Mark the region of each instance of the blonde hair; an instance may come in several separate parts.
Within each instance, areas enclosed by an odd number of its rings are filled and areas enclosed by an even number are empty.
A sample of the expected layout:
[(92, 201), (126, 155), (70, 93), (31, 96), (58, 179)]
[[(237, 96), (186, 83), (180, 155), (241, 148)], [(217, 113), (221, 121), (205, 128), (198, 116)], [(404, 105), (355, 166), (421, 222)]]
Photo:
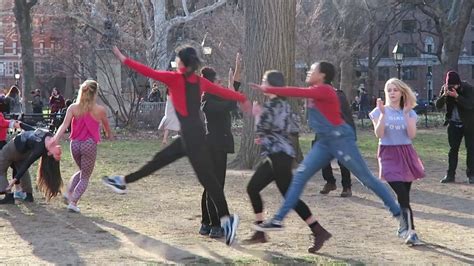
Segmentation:
[(96, 81), (92, 80), (86, 80), (81, 84), (78, 95), (77, 100), (77, 102), (79, 106), (79, 114), (81, 115), (91, 111), (95, 103), (97, 93), (98, 89), (98, 84)]
[(412, 89), (404, 82), (396, 78), (390, 78), (385, 84), (384, 90), (385, 94), (385, 100), (389, 99), (388, 91), (388, 87), (391, 83), (392, 84), (398, 88), (401, 92), (400, 107), (403, 110), (406, 99), (408, 99), (411, 104), (410, 108), (414, 108), (417, 105), (416, 100), (416, 96)]

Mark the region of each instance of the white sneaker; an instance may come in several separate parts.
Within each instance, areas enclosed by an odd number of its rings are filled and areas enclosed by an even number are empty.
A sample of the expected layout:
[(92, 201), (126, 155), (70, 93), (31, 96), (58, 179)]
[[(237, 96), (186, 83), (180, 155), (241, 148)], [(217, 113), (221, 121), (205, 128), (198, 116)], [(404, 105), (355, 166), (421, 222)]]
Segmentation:
[(69, 203), (69, 198), (70, 196), (68, 192), (65, 192), (63, 195), (63, 200), (64, 204), (68, 205)]
[(14, 199), (18, 199), (25, 200), (27, 196), (26, 192), (21, 191), (18, 191), (14, 192)]
[(69, 203), (67, 207), (67, 209), (71, 212), (80, 213), (80, 209), (75, 205), (74, 205), (71, 203)]

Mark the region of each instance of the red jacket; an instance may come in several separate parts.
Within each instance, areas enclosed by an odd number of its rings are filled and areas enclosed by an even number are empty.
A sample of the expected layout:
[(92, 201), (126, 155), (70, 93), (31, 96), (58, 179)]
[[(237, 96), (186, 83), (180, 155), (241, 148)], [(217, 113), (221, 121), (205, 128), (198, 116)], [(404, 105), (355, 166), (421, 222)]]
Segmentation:
[(5, 119), (2, 113), (0, 113), (0, 141), (6, 141), (7, 137), (7, 131), (9, 127), (10, 123), (10, 121)]
[[(181, 71), (176, 72), (168, 71), (160, 71), (152, 69), (145, 65), (127, 58), (124, 62), (124, 64), (143, 75), (163, 83), (168, 86), (171, 99), (176, 111), (183, 116), (187, 116), (188, 114), (185, 94), (186, 95), (184, 75)], [(222, 88), (222, 87), (192, 73), (190, 76), (186, 78), (188, 82), (193, 83), (199, 82), (201, 94), (205, 92), (216, 95), (228, 100), (243, 102), (247, 100), (244, 95), (233, 90)]]

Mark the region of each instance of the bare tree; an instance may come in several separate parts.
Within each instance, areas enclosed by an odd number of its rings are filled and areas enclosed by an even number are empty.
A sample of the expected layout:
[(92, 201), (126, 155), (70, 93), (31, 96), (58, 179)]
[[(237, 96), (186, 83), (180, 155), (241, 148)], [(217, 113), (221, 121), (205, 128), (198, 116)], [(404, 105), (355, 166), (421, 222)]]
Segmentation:
[(14, 11), (16, 22), (18, 28), (18, 32), (20, 36), (20, 41), (22, 49), (21, 53), (21, 57), (23, 70), (23, 91), (26, 92), (23, 96), (23, 100), (31, 98), (30, 93), (28, 93), (32, 90), (35, 83), (34, 60), (34, 50), (32, 38), (32, 27), (31, 10), (38, 0), (15, 0)]
[(437, 39), (437, 49), (436, 54), (445, 73), (449, 69), (457, 70), (459, 57), (461, 51), (466, 28), (470, 21), (471, 14), (474, 7), (474, 1), (468, 0), (438, 0), (426, 1), (416, 0), (415, 4), (422, 12), (434, 20), (435, 28), (439, 35)]
[[(248, 82), (258, 82), (261, 78), (265, 70), (272, 69), (277, 69), (282, 71), (290, 84), (294, 81), (295, 43), (295, 30), (296, 0), (262, 0), (260, 1), (244, 1), (243, 5), (245, 17), (245, 37), (244, 45), (245, 49), (244, 58), (245, 70), (244, 68), (245, 80), (244, 85)], [(252, 168), (259, 159), (259, 149), (254, 142), (254, 118), (244, 118), (244, 129), (241, 141), (240, 149), (235, 160), (232, 164), (236, 167), (243, 168)], [(244, 89), (251, 100), (262, 100), (262, 96), (257, 95), (246, 87)]]

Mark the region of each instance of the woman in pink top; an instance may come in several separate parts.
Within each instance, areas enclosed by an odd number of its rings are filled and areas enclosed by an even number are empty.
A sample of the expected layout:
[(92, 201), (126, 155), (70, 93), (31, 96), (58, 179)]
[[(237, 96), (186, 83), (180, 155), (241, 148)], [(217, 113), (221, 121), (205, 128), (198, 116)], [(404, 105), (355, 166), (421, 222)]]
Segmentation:
[(75, 212), (81, 212), (77, 205), (78, 201), (88, 186), (89, 180), (95, 165), (97, 150), (97, 144), (100, 140), (100, 122), (103, 125), (108, 139), (112, 138), (110, 127), (107, 119), (105, 107), (96, 103), (98, 85), (96, 81), (92, 80), (86, 80), (80, 87), (76, 103), (72, 104), (67, 110), (64, 120), (54, 137), (55, 142), (59, 141), (67, 128), (71, 125), (70, 144), (72, 156), (79, 167), (79, 171), (72, 176), (70, 183), (64, 196), (68, 203), (68, 210)]

